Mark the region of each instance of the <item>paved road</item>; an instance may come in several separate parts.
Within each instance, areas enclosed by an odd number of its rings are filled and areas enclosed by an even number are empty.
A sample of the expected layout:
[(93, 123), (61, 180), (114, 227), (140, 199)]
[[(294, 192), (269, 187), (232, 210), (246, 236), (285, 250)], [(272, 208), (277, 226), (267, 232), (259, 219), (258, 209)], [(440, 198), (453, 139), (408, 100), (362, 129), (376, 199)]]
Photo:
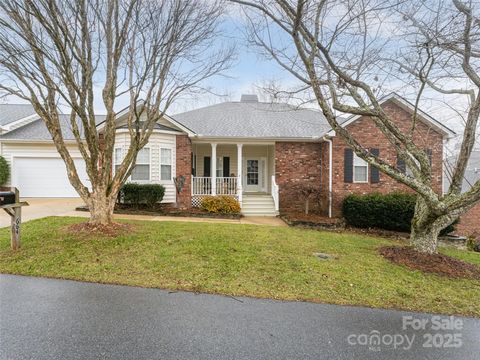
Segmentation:
[[(173, 293), (159, 290), (4, 275), (0, 275), (0, 359), (7, 359), (267, 359), (457, 359), (480, 359), (480, 319), (455, 318), (457, 329), (450, 331), (434, 331), (429, 328), (436, 322), (432, 315), (298, 302), (287, 302), (195, 294), (182, 292)], [(459, 337), (462, 344), (459, 348), (435, 349), (422, 347), (424, 334), (435, 335), (433, 345), (445, 344), (450, 338), (447, 334), (461, 334), (450, 339), (453, 346)], [(412, 319), (429, 321), (425, 331), (402, 330), (402, 319), (405, 315)], [(362, 343), (374, 330), (381, 333), (381, 345), (370, 348)], [(409, 351), (405, 334), (413, 344)], [(397, 350), (392, 342), (396, 340)], [(402, 337), (404, 343), (399, 345)]]

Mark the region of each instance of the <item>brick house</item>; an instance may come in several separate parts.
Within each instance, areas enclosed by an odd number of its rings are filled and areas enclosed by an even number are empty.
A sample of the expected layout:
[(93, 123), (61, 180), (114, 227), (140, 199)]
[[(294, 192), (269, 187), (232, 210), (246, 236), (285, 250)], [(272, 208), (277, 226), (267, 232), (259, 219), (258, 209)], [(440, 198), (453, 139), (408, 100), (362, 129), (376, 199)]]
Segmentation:
[[(167, 117), (158, 124), (158, 129), (140, 155), (138, 165), (146, 168), (140, 172), (134, 171), (132, 181), (150, 181), (162, 183), (167, 187), (166, 203), (176, 201), (185, 206), (197, 206), (203, 195), (230, 195), (238, 198), (244, 215), (274, 216), (281, 212), (302, 211), (305, 202), (302, 196), (302, 188), (311, 187), (321, 195), (314, 205), (325, 216), (341, 216), (341, 203), (346, 194), (375, 192), (410, 191), (406, 187), (378, 171), (356, 156), (340, 138), (336, 137), (320, 111), (292, 107), (286, 104), (260, 103), (256, 96), (243, 95), (240, 102), (226, 102)], [(438, 192), (442, 192), (443, 156), (444, 141), (454, 132), (423, 112), (419, 112), (419, 122), (415, 134), (415, 141), (430, 154), (433, 171), (433, 186)], [(368, 117), (350, 117), (342, 124), (350, 130), (363, 146), (395, 165), (408, 171), (397, 159), (397, 155), (380, 132)], [(413, 106), (401, 97), (393, 95), (381, 101), (385, 111), (391, 114), (400, 128), (408, 132)], [(174, 190), (173, 181), (174, 176), (185, 178), (184, 188), (177, 195)], [(119, 162), (123, 146), (128, 146), (128, 137), (122, 138), (119, 132), (117, 142)], [(148, 159), (150, 164), (149, 170), (141, 160)]]
[[(316, 202), (317, 210), (328, 216), (340, 216), (342, 199), (349, 193), (389, 192), (397, 190), (408, 191), (406, 187), (373, 168), (356, 156), (332, 130), (321, 112), (278, 103), (261, 103), (256, 96), (244, 95), (239, 102), (226, 102), (163, 118), (156, 125), (148, 143), (138, 154), (136, 166), (129, 180), (133, 182), (163, 184), (166, 189), (163, 203), (176, 203), (186, 207), (197, 205), (203, 195), (226, 195), (238, 197), (244, 215), (276, 216), (279, 212), (303, 210), (302, 188), (309, 187), (322, 196)], [(18, 187), (23, 197), (73, 197), (78, 196), (69, 183), (63, 163), (44, 124), (29, 105), (2, 105), (0, 113), (0, 151), (11, 166), (10, 184)], [(444, 143), (454, 132), (420, 110), (415, 141), (431, 155), (434, 187), (438, 192), (442, 192), (443, 154)], [(405, 171), (405, 165), (398, 161), (395, 152), (369, 118), (352, 115), (343, 123), (365, 147)], [(390, 113), (398, 126), (408, 132), (413, 106), (404, 99), (392, 94), (381, 102), (386, 112)], [(130, 141), (126, 120), (126, 111), (117, 115), (117, 128), (113, 170), (122, 160)], [(59, 119), (64, 137), (69, 144), (81, 180), (89, 179), (69, 125), (69, 119), (66, 114)], [(181, 191), (177, 192), (174, 179), (183, 177), (184, 181)], [(101, 116), (98, 121), (101, 128)]]

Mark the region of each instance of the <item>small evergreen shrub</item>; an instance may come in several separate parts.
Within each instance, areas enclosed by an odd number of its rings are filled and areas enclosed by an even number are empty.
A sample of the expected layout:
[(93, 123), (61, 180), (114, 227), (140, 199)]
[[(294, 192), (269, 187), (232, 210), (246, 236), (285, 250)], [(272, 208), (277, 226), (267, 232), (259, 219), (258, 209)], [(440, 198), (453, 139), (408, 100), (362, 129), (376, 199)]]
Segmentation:
[[(383, 194), (377, 193), (362, 195), (353, 194), (346, 197), (343, 202), (343, 215), (348, 225), (360, 228), (378, 228), (388, 230), (406, 232), (410, 232), (411, 228), (411, 223), (415, 212), (416, 194), (398, 193)], [(441, 235), (445, 235), (453, 231), (455, 223), (442, 230)]]
[(8, 180), (10, 173), (9, 165), (3, 156), (0, 156), (0, 186), (3, 186)]
[(158, 203), (162, 201), (165, 193), (165, 186), (158, 184), (146, 184), (128, 183), (122, 186), (119, 196), (121, 200), (120, 202), (137, 206), (143, 204), (150, 208), (152, 208)]
[(223, 195), (224, 196), (206, 196), (202, 198), (200, 205), (201, 209), (212, 213), (235, 214), (240, 213), (240, 206), (239, 202), (235, 198), (231, 196), (227, 196)]

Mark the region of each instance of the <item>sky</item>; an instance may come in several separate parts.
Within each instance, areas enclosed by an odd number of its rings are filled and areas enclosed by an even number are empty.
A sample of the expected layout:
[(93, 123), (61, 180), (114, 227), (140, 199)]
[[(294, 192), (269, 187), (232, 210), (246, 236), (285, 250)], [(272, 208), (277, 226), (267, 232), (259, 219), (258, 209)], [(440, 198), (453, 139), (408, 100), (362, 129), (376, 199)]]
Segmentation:
[[(192, 98), (183, 98), (173, 104), (167, 112), (170, 115), (225, 101), (239, 101), (241, 94), (259, 93), (261, 99), (268, 100), (262, 93), (261, 86), (272, 81), (286, 88), (291, 87), (295, 82), (292, 76), (273, 61), (266, 60), (257, 50), (247, 45), (243, 31), (244, 22), (242, 17), (236, 10), (232, 10), (225, 18), (223, 29), (227, 42), (236, 44), (237, 57), (231, 68), (224, 72), (224, 76), (220, 76), (210, 79), (207, 83), (214, 93), (205, 93)], [(439, 96), (435, 99), (422, 103), (422, 109), (458, 132), (462, 131), (461, 122), (456, 113)], [(101, 98), (101, 85), (96, 95), (96, 109), (98, 113), (102, 113), (103, 106)], [(453, 102), (450, 104), (462, 107), (463, 98), (446, 100)], [(122, 99), (117, 104), (117, 109), (121, 109), (128, 105), (128, 99)], [(8, 98), (6, 102), (15, 103), (21, 102), (16, 99)]]

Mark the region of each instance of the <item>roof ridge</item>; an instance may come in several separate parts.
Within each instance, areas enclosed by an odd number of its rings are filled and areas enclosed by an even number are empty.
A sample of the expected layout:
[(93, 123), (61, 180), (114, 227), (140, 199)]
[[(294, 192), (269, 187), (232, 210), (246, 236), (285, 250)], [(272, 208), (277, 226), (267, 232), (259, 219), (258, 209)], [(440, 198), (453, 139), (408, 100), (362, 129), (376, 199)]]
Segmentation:
[(255, 108), (255, 106), (260, 104), (263, 105), (279, 105), (288, 107), (294, 110), (300, 110), (318, 112), (322, 113), (318, 109), (312, 108), (308, 108), (295, 105), (284, 102), (253, 102), (231, 101), (227, 101), (218, 103), (204, 106), (174, 114), (170, 117), (174, 118), (177, 116), (186, 114), (201, 110), (209, 109), (211, 108), (229, 104), (243, 104), (249, 107)]

